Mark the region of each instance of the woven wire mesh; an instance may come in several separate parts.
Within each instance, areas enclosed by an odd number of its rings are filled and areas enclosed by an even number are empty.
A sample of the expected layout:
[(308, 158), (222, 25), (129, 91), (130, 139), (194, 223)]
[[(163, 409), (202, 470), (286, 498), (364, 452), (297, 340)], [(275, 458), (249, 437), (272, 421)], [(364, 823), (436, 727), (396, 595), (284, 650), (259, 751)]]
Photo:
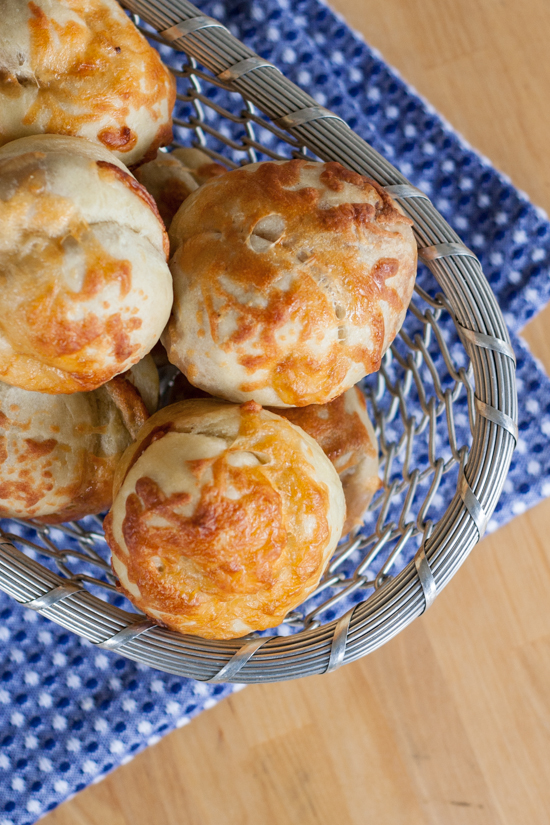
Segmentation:
[[(270, 635), (287, 635), (326, 627), (353, 606), (376, 598), (392, 582), (402, 571), (400, 588), (404, 587), (405, 568), (456, 500), (457, 482), (468, 461), (476, 417), (474, 370), (458, 333), (456, 314), (430, 271), (421, 266), (414, 296), (402, 330), (384, 357), (380, 371), (364, 380), (363, 387), (379, 441), (381, 486), (370, 505), (361, 528), (341, 542), (315, 592)], [(177, 78), (178, 92), (174, 119), (174, 145), (195, 145), (230, 169), (259, 160), (298, 158), (320, 159), (301, 142), (258, 111), (249, 99), (199, 65), (192, 56), (182, 55), (133, 18), (155, 45)], [(31, 522), (3, 521), (0, 536), (49, 570), (82, 587), (113, 607), (111, 633), (128, 626), (127, 612), (136, 613), (135, 608), (117, 592), (99, 516), (53, 527)], [(163, 669), (203, 678), (202, 671), (174, 664), (167, 653), (142, 659)], [(11, 576), (9, 591), (22, 602), (29, 601), (29, 590), (17, 583), (14, 568), (0, 567), (0, 576)], [(109, 634), (82, 627), (83, 616), (72, 621), (73, 628), (101, 644)], [(168, 393), (174, 370), (169, 366), (161, 377), (164, 398)], [(222, 643), (217, 643), (216, 657), (207, 663), (206, 670), (224, 663)], [(119, 652), (140, 659), (135, 642)], [(276, 675), (250, 675), (250, 682), (277, 679)], [(398, 625), (379, 634), (381, 642), (397, 631)], [(301, 675), (300, 668), (293, 665), (284, 678)], [(198, 647), (208, 656), (209, 644), (197, 641)], [(368, 644), (363, 651), (350, 653), (350, 660), (367, 651)], [(304, 638), (306, 646), (312, 637), (306, 632)], [(175, 635), (163, 630), (166, 639)], [(65, 601), (70, 612), (71, 599)]]

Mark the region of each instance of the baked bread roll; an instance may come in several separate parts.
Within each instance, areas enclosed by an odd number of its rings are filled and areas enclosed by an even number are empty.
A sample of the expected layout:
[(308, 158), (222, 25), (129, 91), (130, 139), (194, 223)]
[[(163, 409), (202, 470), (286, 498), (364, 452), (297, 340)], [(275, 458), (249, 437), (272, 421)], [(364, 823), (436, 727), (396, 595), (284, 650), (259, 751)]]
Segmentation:
[(77, 519), (106, 510), (111, 505), (114, 472), (123, 452), (136, 436), (139, 429), (158, 405), (158, 375), (151, 357), (147, 356), (127, 373), (93, 392), (58, 395), (31, 392), (0, 383), (0, 517), (37, 518), (48, 523), (57, 523)]
[(359, 388), (354, 387), (326, 405), (312, 405), (300, 408), (272, 409), (314, 438), (334, 465), (342, 483), (346, 504), (346, 519), (343, 530), (343, 536), (362, 524), (365, 511), (381, 484), (378, 474), (378, 445), (373, 426), (367, 413), (365, 399)]
[(159, 152), (156, 159), (139, 167), (135, 172), (136, 177), (153, 197), (166, 227), (169, 227), (174, 216), (185, 199), (202, 184), (211, 178), (221, 175), (228, 171), (225, 167), (212, 161), (205, 153), (197, 149), (181, 147), (169, 153), (165, 152)]
[(174, 279), (174, 308), (163, 338), (170, 359), (194, 385), (215, 395), (236, 401), (254, 400), (264, 405), (282, 407), (327, 403), (380, 366), (381, 358), (402, 325), (414, 285), (417, 255), (411, 222), (378, 184), (336, 164), (294, 160), (251, 164), (208, 181), (182, 204), (169, 229), (173, 255), (170, 265)]
[(79, 136), (100, 144), (129, 166), (154, 157), (158, 148), (170, 143), (172, 138), (171, 115), (175, 100), (175, 79), (163, 64), (157, 51), (150, 46), (115, 0), (0, 0), (2, 31), (0, 35), (0, 145), (24, 136), (45, 133)]
[(157, 412), (141, 430), (137, 442), (127, 450), (115, 473), (113, 505), (104, 523), (106, 539), (112, 551), (112, 567), (126, 596), (150, 617), (174, 630), (207, 638), (228, 639), (278, 625), (288, 613), (315, 589), (340, 537), (346, 513), (342, 487), (333, 466), (313, 439), (284, 419), (251, 402), (239, 407), (217, 399), (201, 399), (174, 404)]
[(0, 148), (0, 380), (24, 389), (58, 394), (95, 389), (139, 361), (155, 345), (167, 321), (172, 303), (172, 280), (166, 261), (169, 241), (153, 199), (118, 160), (106, 150), (80, 138), (40, 135), (15, 141)]

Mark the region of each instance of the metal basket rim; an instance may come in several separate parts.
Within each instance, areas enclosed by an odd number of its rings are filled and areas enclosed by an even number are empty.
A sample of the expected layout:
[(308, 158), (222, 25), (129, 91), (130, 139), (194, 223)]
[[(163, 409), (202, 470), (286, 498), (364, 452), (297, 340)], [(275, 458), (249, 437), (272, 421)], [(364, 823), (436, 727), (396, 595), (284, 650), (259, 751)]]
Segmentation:
[(98, 645), (161, 670), (205, 681), (250, 683), (278, 681), (327, 672), (361, 657), (392, 638), (431, 604), (481, 537), (501, 493), (517, 437), (517, 399), (515, 385), (515, 363), (504, 319), (475, 255), (467, 249), (427, 198), (333, 113), (321, 107), (275, 68), (238, 41), (221, 23), (205, 16), (187, 0), (123, 0), (123, 6), (159, 31), (166, 43), (196, 59), (232, 90), (240, 92), (283, 129), (325, 160), (335, 160), (378, 181), (397, 199), (414, 222), (421, 259), (430, 267), (451, 307), (457, 328), (473, 364), (477, 408), (470, 459), (459, 479), (457, 491), (439, 522), (427, 533), (416, 557), (394, 579), (339, 619), (289, 637), (266, 637), (249, 640), (213, 641), (177, 634), (140, 617), (132, 623), (130, 614), (104, 602), (75, 583), (54, 574), (5, 541), (0, 542), (0, 587), (21, 603)]

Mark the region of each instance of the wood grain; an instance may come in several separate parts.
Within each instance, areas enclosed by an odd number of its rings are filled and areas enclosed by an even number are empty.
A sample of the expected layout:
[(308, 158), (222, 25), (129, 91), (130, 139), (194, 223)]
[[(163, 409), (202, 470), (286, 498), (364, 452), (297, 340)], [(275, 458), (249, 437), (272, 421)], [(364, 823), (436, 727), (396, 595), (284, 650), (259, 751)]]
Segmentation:
[[(44, 818), (43, 825), (289, 825), (364, 825), (368, 823), (390, 825), (547, 825), (550, 815), (550, 612), (547, 605), (550, 588), (550, 504), (548, 500), (483, 541), (427, 614), (374, 654), (329, 676), (276, 685), (250, 687), (218, 705)], [(486, 155), (537, 203), (550, 211), (550, 105), (550, 3), (538, 0), (460, 0), (333, 0), (333, 5), (481, 152)], [(550, 315), (546, 310), (526, 329), (526, 337), (538, 357), (550, 368)]]

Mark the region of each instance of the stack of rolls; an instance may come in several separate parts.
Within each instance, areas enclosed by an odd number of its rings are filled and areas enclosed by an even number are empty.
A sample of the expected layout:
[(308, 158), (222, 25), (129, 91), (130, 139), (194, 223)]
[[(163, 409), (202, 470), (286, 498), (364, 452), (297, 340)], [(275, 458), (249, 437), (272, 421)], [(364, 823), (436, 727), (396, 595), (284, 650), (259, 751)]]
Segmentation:
[(171, 141), (175, 85), (173, 77), (115, 0), (36, 0), (32, 3), (2, 0), (3, 27), (0, 36), (0, 483), (0, 516), (36, 519), (54, 523), (106, 511), (111, 504), (114, 471), (122, 455), (158, 403), (158, 373), (149, 354), (167, 323), (173, 300), (172, 278), (168, 266), (169, 239), (153, 198), (127, 168), (154, 158), (159, 148)]
[[(379, 487), (377, 440), (357, 382), (376, 370), (404, 320), (416, 275), (416, 246), (410, 221), (379, 184), (337, 164), (297, 160), (254, 163), (231, 171), (198, 148), (157, 151), (171, 140), (171, 112), (175, 97), (174, 79), (114, 0), (39, 0), (29, 5), (7, 0), (2, 4), (7, 34), (0, 38), (0, 278), (0, 515), (55, 523), (109, 510), (104, 527), (120, 589), (154, 621), (183, 633), (224, 640), (275, 626), (316, 589), (341, 536), (359, 527), (368, 504)], [(158, 376), (151, 351), (159, 364), (165, 359), (178, 370), (169, 405), (158, 410)]]
[(379, 488), (377, 440), (356, 382), (379, 368), (381, 358), (402, 325), (416, 277), (416, 247), (410, 221), (379, 185), (334, 163), (295, 161), (258, 163), (177, 188), (169, 183), (193, 172), (169, 156), (155, 182), (154, 161), (141, 179), (159, 201), (170, 192), (170, 215), (180, 196), (183, 201), (169, 223), (174, 300), (171, 316), (162, 338), (169, 361), (180, 369), (172, 387), (170, 404), (151, 418), (118, 467), (112, 507), (104, 526), (123, 593), (154, 620), (177, 631), (209, 638), (229, 638), (275, 626), (317, 587), (339, 536), (359, 527), (371, 498)]

